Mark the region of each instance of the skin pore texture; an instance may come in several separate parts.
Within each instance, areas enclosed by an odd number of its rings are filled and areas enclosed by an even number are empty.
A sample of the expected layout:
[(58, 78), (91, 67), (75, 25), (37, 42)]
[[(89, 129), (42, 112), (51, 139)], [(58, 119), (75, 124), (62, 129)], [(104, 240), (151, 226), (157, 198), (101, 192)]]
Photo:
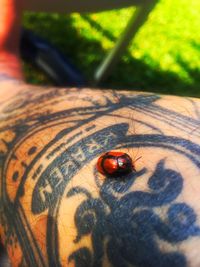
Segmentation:
[[(200, 244), (200, 102), (196, 99), (154, 95), (140, 92), (115, 91), (107, 90), (43, 88), (26, 85), (2, 82), (0, 93), (0, 226), (1, 240), (7, 250), (12, 266), (23, 267), (49, 266), (90, 267), (172, 267), (200, 267), (199, 248)], [(126, 152), (135, 162), (136, 171), (123, 177), (109, 178), (98, 172), (96, 168), (97, 159), (104, 153), (111, 150)]]

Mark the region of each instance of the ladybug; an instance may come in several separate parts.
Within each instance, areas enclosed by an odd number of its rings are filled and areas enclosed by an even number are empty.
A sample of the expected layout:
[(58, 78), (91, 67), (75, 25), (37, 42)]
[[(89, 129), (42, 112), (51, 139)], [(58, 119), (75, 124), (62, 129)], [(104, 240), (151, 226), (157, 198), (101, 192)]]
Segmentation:
[(99, 157), (97, 164), (97, 170), (101, 173), (107, 176), (112, 176), (114, 177), (126, 175), (130, 173), (135, 170), (131, 157), (127, 154), (122, 152), (117, 152), (112, 151), (108, 152)]

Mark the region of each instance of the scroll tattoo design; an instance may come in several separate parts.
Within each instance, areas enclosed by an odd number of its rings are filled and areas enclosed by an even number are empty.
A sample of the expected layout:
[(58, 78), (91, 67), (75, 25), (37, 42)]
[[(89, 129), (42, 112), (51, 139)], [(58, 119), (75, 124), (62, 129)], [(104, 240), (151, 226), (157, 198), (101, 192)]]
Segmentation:
[[(0, 140), (3, 149), (0, 153), (1, 187), (0, 197), (1, 205), (0, 222), (5, 230), (6, 236), (6, 246), (17, 249), (19, 243), (23, 256), (18, 266), (61, 266), (59, 251), (59, 238), (57, 220), (63, 197), (69, 199), (79, 195), (84, 196), (84, 200), (80, 203), (75, 213), (74, 219), (77, 231), (77, 235), (73, 242), (78, 245), (84, 236), (91, 235), (92, 250), (84, 246), (73, 252), (66, 260), (66, 265), (72, 262), (78, 267), (102, 267), (105, 255), (113, 267), (127, 267), (132, 266), (147, 267), (183, 267), (187, 266), (187, 260), (184, 254), (178, 251), (162, 252), (158, 245), (158, 239), (173, 245), (177, 245), (191, 237), (200, 235), (200, 230), (194, 210), (186, 203), (176, 201), (183, 189), (183, 178), (181, 173), (167, 167), (165, 157), (156, 163), (155, 169), (150, 176), (148, 169), (144, 168), (121, 179), (112, 180), (106, 179), (102, 183), (98, 173), (94, 170), (93, 176), (100, 196), (95, 198), (90, 191), (82, 186), (71, 187), (66, 193), (66, 189), (73, 178), (83, 167), (104, 152), (112, 149), (135, 148), (145, 147), (155, 149), (169, 150), (188, 159), (195, 167), (200, 168), (200, 146), (190, 141), (176, 137), (163, 135), (160, 129), (145, 122), (137, 121), (151, 130), (152, 134), (139, 135), (128, 133), (130, 125), (126, 122), (120, 122), (100, 129), (94, 122), (105, 116), (113, 116), (114, 112), (126, 108), (142, 111), (146, 115), (155, 119), (162, 119), (165, 124), (189, 133), (198, 123), (198, 121), (176, 113), (156, 104), (159, 97), (152, 95), (139, 95), (133, 96), (119, 93), (117, 102), (105, 96), (102, 104), (89, 99), (87, 108), (76, 108), (53, 112), (47, 109), (42, 114), (33, 108), (40, 99), (40, 105), (58, 103), (66, 91), (53, 90), (43, 94), (29, 102), (22, 102), (19, 95), (19, 105), (15, 105), (18, 114), (14, 122), (6, 125), (0, 124), (0, 137), (3, 132), (5, 137)], [(27, 209), (31, 211), (33, 222), (34, 216), (43, 215), (47, 216), (45, 239), (43, 244), (46, 248), (46, 254), (42, 251), (37, 239), (37, 235), (26, 213)], [(148, 191), (141, 191), (133, 190), (136, 183), (144, 175), (149, 176), (147, 183)], [(4, 112), (10, 122), (13, 104), (12, 101)], [(159, 207), (165, 207), (164, 219), (155, 210)], [(26, 107), (26, 110), (33, 109), (27, 117), (23, 111)], [(6, 139), (5, 131), (13, 133)], [(30, 200), (30, 205), (23, 202), (25, 198)], [(200, 135), (197, 128), (194, 135)], [(45, 138), (40, 140), (41, 132)], [(13, 191), (7, 188), (13, 185)]]

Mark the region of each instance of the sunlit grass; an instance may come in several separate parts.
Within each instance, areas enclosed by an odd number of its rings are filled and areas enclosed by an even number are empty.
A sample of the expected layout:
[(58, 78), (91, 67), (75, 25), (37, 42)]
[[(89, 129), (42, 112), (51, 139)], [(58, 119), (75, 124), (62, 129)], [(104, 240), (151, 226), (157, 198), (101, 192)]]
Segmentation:
[[(191, 95), (200, 96), (200, 33), (199, 29), (200, 13), (200, 0), (193, 0), (161, 0), (151, 14), (149, 19), (141, 29), (113, 73), (105, 83), (104, 86), (108, 87), (136, 89), (183, 95)], [(104, 12), (97, 14), (90, 14), (82, 16), (78, 14), (66, 15), (26, 14), (24, 17), (24, 24), (36, 32), (50, 40), (64, 51), (85, 75), (89, 80), (92, 76), (96, 67), (107, 52), (110, 50), (135, 9), (133, 8)], [(36, 72), (31, 71), (29, 67), (26, 72), (27, 79), (35, 83), (46, 81)]]

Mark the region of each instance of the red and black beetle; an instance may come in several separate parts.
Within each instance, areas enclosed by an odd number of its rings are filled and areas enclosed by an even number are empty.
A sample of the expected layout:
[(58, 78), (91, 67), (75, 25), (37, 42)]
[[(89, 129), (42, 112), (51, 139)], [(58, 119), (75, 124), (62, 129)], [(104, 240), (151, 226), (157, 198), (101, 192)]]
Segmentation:
[(97, 170), (101, 173), (107, 176), (112, 176), (114, 177), (126, 175), (130, 173), (135, 170), (131, 157), (127, 154), (123, 152), (119, 152), (111, 151), (104, 154), (98, 159), (97, 166)]

